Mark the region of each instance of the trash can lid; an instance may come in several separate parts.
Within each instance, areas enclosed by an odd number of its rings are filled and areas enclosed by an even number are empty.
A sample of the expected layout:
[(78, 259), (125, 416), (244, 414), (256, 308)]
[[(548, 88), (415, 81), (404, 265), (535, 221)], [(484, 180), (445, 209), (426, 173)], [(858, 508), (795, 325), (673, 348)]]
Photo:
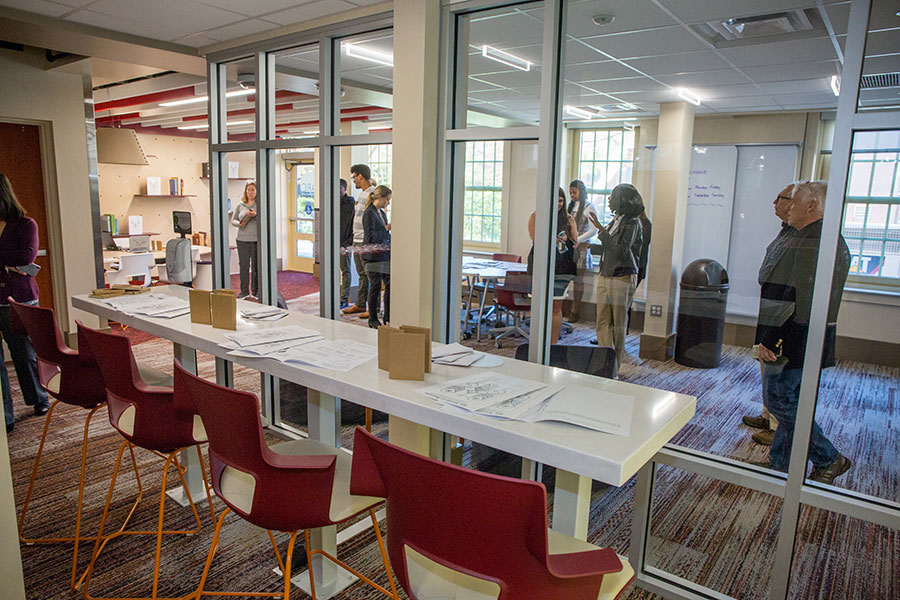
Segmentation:
[(697, 290), (727, 290), (729, 287), (729, 281), (727, 273), (720, 263), (711, 259), (699, 259), (690, 263), (683, 272), (680, 285), (682, 289)]

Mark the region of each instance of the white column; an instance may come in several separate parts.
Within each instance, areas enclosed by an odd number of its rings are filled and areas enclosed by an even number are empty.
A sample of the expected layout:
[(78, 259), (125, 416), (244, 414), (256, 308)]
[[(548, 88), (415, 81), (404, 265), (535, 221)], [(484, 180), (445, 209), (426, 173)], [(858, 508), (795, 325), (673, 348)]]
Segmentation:
[[(671, 358), (674, 345), (674, 330), (679, 279), (681, 275), (689, 173), (693, 132), (694, 106), (681, 102), (660, 104), (660, 111), (656, 161), (653, 182), (654, 195), (652, 221), (653, 225), (647, 280), (647, 306), (643, 333), (641, 339), (640, 356), (660, 360)], [(661, 316), (653, 315), (653, 306), (662, 307)]]

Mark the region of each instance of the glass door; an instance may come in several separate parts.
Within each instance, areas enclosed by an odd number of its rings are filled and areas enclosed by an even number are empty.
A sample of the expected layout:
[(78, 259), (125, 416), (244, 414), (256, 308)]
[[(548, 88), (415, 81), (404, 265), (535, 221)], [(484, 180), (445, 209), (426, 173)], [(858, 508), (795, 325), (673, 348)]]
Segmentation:
[(290, 204), (289, 218), (290, 224), (288, 229), (290, 233), (287, 270), (314, 273), (316, 260), (315, 251), (315, 242), (316, 222), (318, 214), (318, 204), (315, 184), (316, 170), (313, 160), (305, 160), (295, 163), (291, 172), (290, 184), (291, 196), (295, 199)]

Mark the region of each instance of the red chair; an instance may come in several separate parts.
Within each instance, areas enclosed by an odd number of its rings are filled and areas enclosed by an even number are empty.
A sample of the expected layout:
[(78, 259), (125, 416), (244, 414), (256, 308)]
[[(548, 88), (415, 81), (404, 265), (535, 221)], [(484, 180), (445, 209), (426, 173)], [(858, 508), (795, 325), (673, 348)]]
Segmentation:
[[(199, 444), (206, 441), (206, 433), (200, 420), (194, 415), (177, 411), (173, 401), (174, 393), (172, 387), (148, 384), (142, 379), (132, 351), (130, 340), (126, 336), (93, 330), (78, 322), (79, 339), (86, 341), (81, 353), (89, 352), (99, 367), (105, 383), (110, 424), (125, 438), (119, 450), (91, 559), (84, 585), (84, 596), (90, 600), (89, 585), (99, 556), (113, 538), (125, 535), (154, 535), (156, 539), (152, 593), (151, 599), (158, 599), (160, 552), (163, 534), (194, 534), (202, 528), (199, 515), (191, 497), (187, 494), (197, 527), (192, 530), (162, 530), (168, 471), (174, 465), (184, 487), (188, 491), (183, 469), (178, 460), (178, 452), (195, 445), (197, 450), (212, 521), (216, 519)], [(143, 448), (165, 459), (162, 476), (157, 527), (155, 531), (118, 531), (104, 536), (103, 532), (115, 486), (122, 456), (126, 448), (132, 452), (135, 446)], [(139, 499), (143, 495), (139, 480)]]
[(530, 312), (531, 276), (523, 272), (508, 272), (502, 285), (496, 288), (496, 304), (504, 309), (514, 317), (512, 326), (494, 328), (489, 331), (489, 335), (495, 339), (495, 343), (498, 348), (502, 347), (502, 340), (507, 338), (520, 336), (528, 340), (529, 332), (524, 323), (526, 313)]
[(388, 553), (402, 587), (412, 599), (465, 597), (492, 598), (499, 600), (611, 600), (617, 597), (633, 578), (633, 569), (611, 549), (601, 549), (586, 542), (547, 529), (546, 490), (541, 483), (482, 473), (428, 458), (387, 443), (358, 428), (355, 433), (350, 493), (386, 497)]
[[(18, 534), (21, 542), (27, 544), (74, 542), (70, 588), (75, 590), (84, 578), (84, 574), (76, 580), (78, 552), (80, 541), (95, 541), (97, 536), (82, 536), (81, 531), (88, 434), (92, 417), (106, 402), (106, 392), (102, 376), (96, 363), (84, 354), (70, 348), (64, 342), (52, 309), (19, 303), (10, 298), (12, 324), (17, 331), (29, 335), (37, 358), (39, 380), (41, 385), (53, 399), (48, 411), (18, 525)], [(50, 425), (55, 409), (60, 402), (87, 410), (83, 430), (80, 473), (74, 537), (40, 538), (29, 538), (22, 533), (34, 491), (34, 487)], [(126, 526), (131, 516), (130, 512), (121, 528)]]
[[(195, 598), (208, 595), (289, 597), (291, 565), (294, 545), (299, 530), (304, 530), (308, 565), (312, 565), (312, 556), (319, 553), (391, 598), (399, 600), (374, 510), (381, 499), (349, 495), (350, 454), (346, 451), (308, 439), (280, 444), (275, 452), (266, 445), (259, 416), (257, 397), (252, 394), (220, 386), (190, 374), (175, 364), (175, 395), (178, 409), (201, 415), (209, 435), (209, 453), (212, 484), (217, 494), (228, 507), (220, 515), (201, 580)], [(233, 511), (250, 523), (267, 530), (284, 578), (284, 593), (212, 592), (204, 590), (224, 520), (229, 511)], [(325, 551), (310, 549), (309, 529), (344, 522), (367, 511), (370, 515), (392, 591), (388, 591)], [(282, 560), (272, 531), (290, 532), (286, 558)], [(312, 599), (316, 598), (314, 576), (309, 569)]]
[(492, 256), (492, 260), (518, 263), (522, 263), (522, 257), (519, 255), (513, 254), (497, 253), (493, 253)]

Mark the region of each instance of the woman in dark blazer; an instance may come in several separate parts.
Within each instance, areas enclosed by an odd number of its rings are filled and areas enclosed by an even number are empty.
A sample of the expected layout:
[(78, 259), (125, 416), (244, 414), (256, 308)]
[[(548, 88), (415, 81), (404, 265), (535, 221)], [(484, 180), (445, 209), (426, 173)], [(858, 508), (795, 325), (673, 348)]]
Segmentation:
[(367, 205), (363, 214), (364, 248), (363, 260), (369, 283), (367, 303), (369, 327), (376, 328), (381, 324), (378, 319), (382, 286), (384, 283), (384, 314), (383, 319), (385, 323), (390, 322), (390, 227), (384, 210), (391, 200), (392, 192), (386, 185), (378, 185), (369, 196)]
[[(0, 332), (10, 352), (25, 403), (33, 408), (35, 415), (45, 415), (50, 407), (47, 393), (39, 384), (36, 356), (28, 335), (17, 334), (11, 327), (9, 297), (18, 302), (29, 304), (38, 304), (38, 289), (34, 278), (17, 269), (34, 262), (38, 249), (38, 230), (36, 222), (28, 217), (15, 195), (9, 180), (5, 175), (0, 174)], [(2, 388), (4, 411), (7, 433), (13, 430), (15, 420), (9, 379), (2, 350), (0, 345), (0, 384)]]

